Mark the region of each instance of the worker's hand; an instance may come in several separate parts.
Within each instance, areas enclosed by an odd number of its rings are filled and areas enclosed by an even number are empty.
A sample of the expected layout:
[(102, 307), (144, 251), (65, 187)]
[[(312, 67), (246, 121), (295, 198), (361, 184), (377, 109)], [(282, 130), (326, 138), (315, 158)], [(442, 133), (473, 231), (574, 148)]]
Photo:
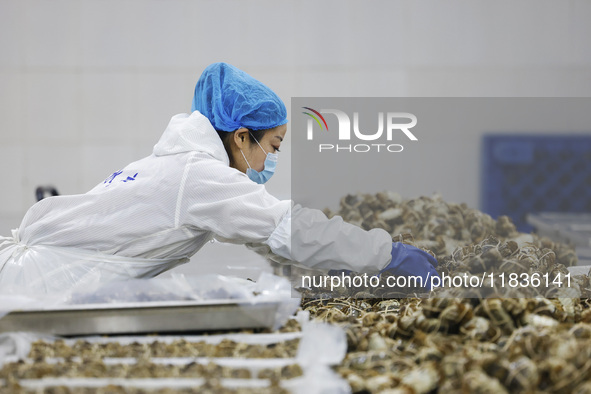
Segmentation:
[(420, 276), (423, 280), (423, 284), (426, 290), (431, 290), (431, 277), (435, 276), (439, 276), (435, 268), (438, 264), (436, 259), (429, 254), (413, 246), (398, 242), (392, 243), (392, 260), (380, 273), (388, 272), (392, 275), (399, 276)]

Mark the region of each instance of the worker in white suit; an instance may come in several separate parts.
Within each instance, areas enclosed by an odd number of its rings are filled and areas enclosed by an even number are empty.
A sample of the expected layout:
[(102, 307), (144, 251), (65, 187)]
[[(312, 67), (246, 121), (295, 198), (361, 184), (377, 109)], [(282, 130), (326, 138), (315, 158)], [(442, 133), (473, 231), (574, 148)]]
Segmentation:
[(390, 234), (380, 228), (368, 231), (344, 222), (340, 217), (328, 219), (321, 211), (294, 206), (290, 200), (281, 201), (269, 194), (263, 185), (273, 174), (281, 144), (287, 132), (286, 108), (280, 98), (267, 87), (244, 72), (226, 63), (215, 63), (206, 68), (196, 85), (192, 113), (174, 116), (150, 155), (115, 172), (85, 194), (57, 196), (43, 199), (30, 208), (19, 227), (8, 237), (0, 237), (0, 288), (29, 289), (36, 292), (53, 293), (86, 283), (154, 276), (185, 262), (210, 240), (246, 244), (265, 250), (282, 261), (320, 269), (342, 269), (371, 273), (386, 271), (396, 275), (419, 275), (424, 278), (435, 275), (436, 260), (428, 254), (411, 246), (392, 242)]

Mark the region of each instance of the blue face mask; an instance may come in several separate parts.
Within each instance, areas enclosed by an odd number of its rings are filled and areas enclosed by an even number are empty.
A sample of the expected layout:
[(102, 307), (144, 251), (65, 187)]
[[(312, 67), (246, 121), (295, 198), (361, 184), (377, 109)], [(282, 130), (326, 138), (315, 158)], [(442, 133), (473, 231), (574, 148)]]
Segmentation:
[(266, 153), (266, 158), (264, 164), (264, 169), (260, 172), (252, 169), (243, 152), (240, 150), (249, 168), (247, 169), (246, 174), (251, 180), (259, 184), (263, 184), (267, 182), (272, 176), (274, 174), (277, 163), (278, 158), (277, 154), (264, 152), (265, 151), (257, 140), (255, 140), (263, 152)]

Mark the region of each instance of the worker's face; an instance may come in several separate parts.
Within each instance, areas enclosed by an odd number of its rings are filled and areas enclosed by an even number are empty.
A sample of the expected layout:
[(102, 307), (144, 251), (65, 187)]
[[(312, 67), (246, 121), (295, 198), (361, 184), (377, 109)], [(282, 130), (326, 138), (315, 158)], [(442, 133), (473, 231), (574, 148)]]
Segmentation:
[(253, 169), (260, 172), (264, 169), (264, 163), (268, 153), (278, 153), (282, 142), (285, 137), (287, 130), (287, 125), (282, 125), (265, 132), (259, 141), (260, 147), (254, 139), (249, 138), (249, 131), (245, 129), (240, 129), (235, 132), (235, 140), (238, 150), (234, 156), (235, 168), (245, 173), (248, 168), (248, 165), (240, 153), (240, 149)]

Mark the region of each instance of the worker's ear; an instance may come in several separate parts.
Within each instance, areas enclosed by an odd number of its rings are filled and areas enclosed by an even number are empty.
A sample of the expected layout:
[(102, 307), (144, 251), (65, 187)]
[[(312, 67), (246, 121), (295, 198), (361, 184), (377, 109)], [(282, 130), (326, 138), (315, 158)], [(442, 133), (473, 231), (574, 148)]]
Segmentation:
[(234, 141), (236, 145), (239, 149), (243, 149), (247, 147), (250, 141), (248, 137), (248, 133), (249, 133), (248, 129), (244, 128), (240, 128), (234, 132)]

